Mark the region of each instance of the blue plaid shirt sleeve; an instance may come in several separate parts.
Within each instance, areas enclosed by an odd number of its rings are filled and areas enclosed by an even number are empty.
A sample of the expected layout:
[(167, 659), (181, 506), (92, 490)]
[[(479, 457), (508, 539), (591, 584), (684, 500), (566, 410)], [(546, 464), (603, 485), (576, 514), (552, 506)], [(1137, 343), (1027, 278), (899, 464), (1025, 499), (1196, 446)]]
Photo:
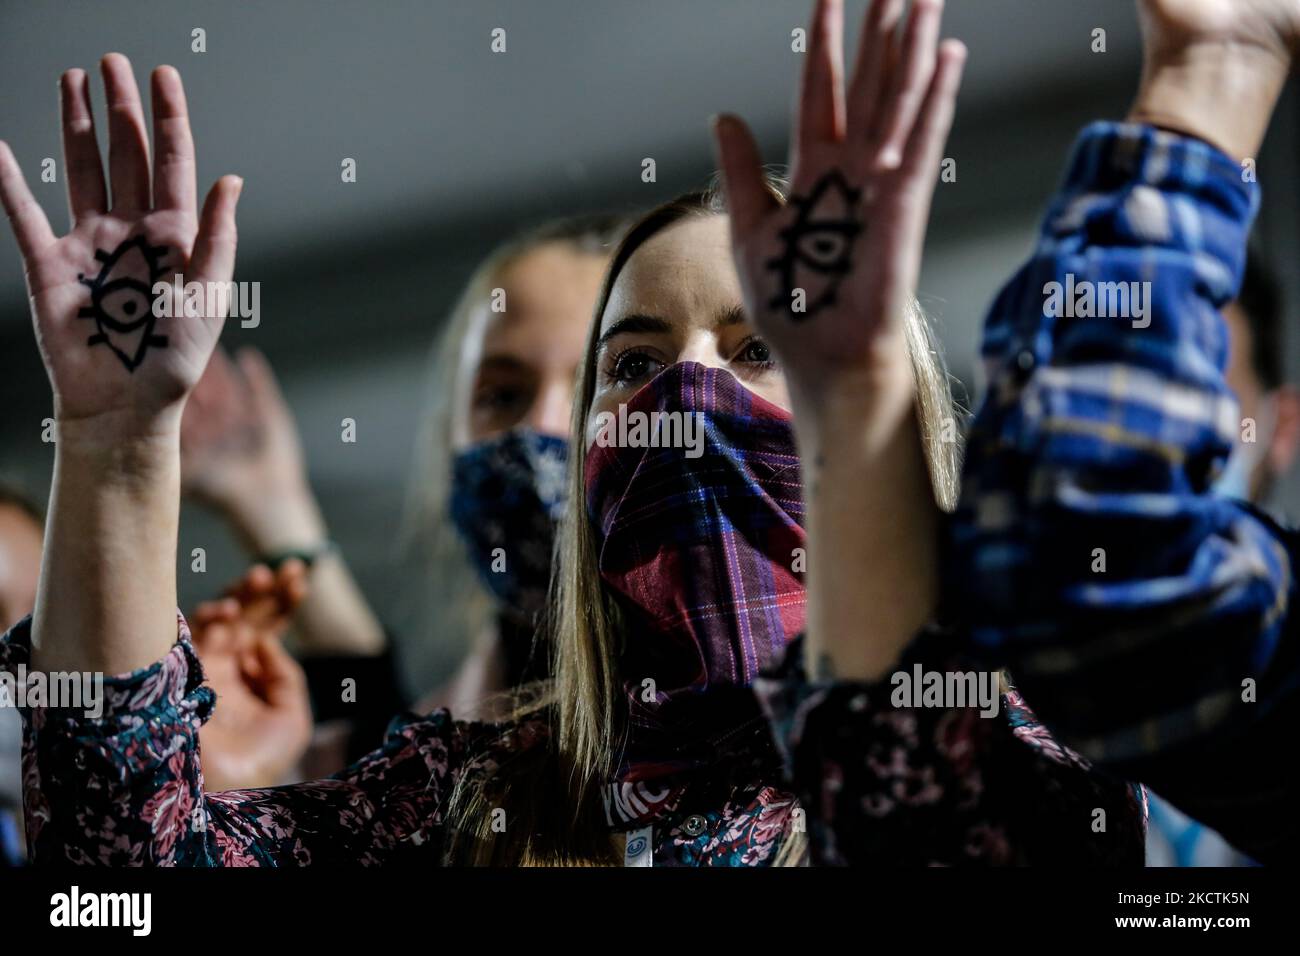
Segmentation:
[(1238, 292), (1248, 234), (1259, 201), (1257, 188), (1231, 159), (1205, 143), (1144, 126), (1098, 123), (1083, 132), (1030, 260), (1001, 291), (988, 317), (982, 348), (989, 389), (970, 430), (960, 504), (949, 525), (945, 558), (945, 593), (981, 651), (1009, 668), (1044, 722), (1087, 758), (1132, 770), (1156, 766), (1146, 762), (1255, 734), (1268, 716), (1293, 708), (1297, 672), (1294, 563), (1298, 539), (1249, 507), (1210, 492), (1240, 429), (1236, 403), (1224, 381), (1228, 333), (1218, 310)]

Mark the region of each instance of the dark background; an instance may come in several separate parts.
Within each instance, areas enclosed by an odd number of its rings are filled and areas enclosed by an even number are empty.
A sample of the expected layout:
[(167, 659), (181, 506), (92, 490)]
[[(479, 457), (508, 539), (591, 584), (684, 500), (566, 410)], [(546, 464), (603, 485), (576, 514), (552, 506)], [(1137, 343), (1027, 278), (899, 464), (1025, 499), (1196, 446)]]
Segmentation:
[[(262, 326), (252, 331), (228, 323), (227, 344), (254, 343), (271, 356), (298, 418), (314, 483), (332, 529), (377, 610), (403, 634), (419, 683), (434, 679), (461, 650), (459, 638), (436, 644), (407, 612), (421, 577), (400, 567), (395, 550), (429, 348), (438, 327), (475, 262), (500, 239), (539, 219), (587, 210), (644, 207), (705, 182), (714, 170), (707, 119), (719, 110), (737, 111), (755, 125), (770, 161), (782, 162), (800, 58), (790, 50), (792, 29), (805, 26), (812, 0), (545, 0), (429, 0), (425, 2), (7, 2), (0, 4), (0, 126), (57, 230), (67, 227), (55, 84), (62, 69), (77, 66), (92, 70), (101, 146), (106, 146), (97, 58), (111, 49), (131, 56), (141, 86), (159, 62), (178, 66), (185, 80), (198, 150), (200, 191), (226, 171), (243, 175), (238, 280), (261, 282)], [(996, 290), (1030, 248), (1039, 211), (1057, 183), (1068, 147), (1082, 123), (1122, 116), (1136, 87), (1140, 51), (1133, 0), (949, 0), (944, 32), (964, 39), (972, 51), (949, 155), (957, 160), (957, 183), (939, 185), (920, 295), (942, 336), (953, 371), (977, 397), (976, 350), (982, 316)], [(0, 234), (0, 474), (44, 497), (54, 450), (39, 438), (51, 398), (31, 335), (18, 252), (7, 228)], [(1295, 302), (1300, 303), (1297, 245), (1300, 111), (1288, 97), (1258, 164), (1266, 198), (1260, 229)], [(223, 526), (188, 506), (182, 515), (181, 556), (200, 545), (208, 549), (208, 573), (196, 576), (183, 561), (180, 590), (186, 607), (240, 573), (244, 562)], [(1294, 475), (1275, 503), (1296, 515), (1300, 494)], [(358, 422), (357, 444), (340, 443), (339, 422), (347, 416)], [(44, 157), (58, 159), (59, 183), (39, 182)], [(357, 183), (340, 182), (342, 158), (357, 159)], [(864, 4), (849, 1), (848, 35), (855, 36)], [(640, 181), (644, 157), (656, 159), (658, 183)], [(206, 29), (207, 52), (191, 53), (191, 30)], [(491, 53), (490, 32), (507, 31), (507, 52)], [(1106, 30), (1107, 52), (1091, 52), (1095, 28)], [(1288, 361), (1294, 375), (1300, 369), (1292, 322)]]

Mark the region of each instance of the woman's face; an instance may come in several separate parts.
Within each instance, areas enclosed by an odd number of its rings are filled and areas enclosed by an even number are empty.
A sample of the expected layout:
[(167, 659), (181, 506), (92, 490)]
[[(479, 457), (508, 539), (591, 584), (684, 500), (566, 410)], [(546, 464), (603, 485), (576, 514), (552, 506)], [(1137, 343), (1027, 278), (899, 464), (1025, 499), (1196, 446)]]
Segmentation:
[(728, 221), (724, 215), (690, 216), (653, 235), (631, 255), (617, 278), (600, 321), (600, 337), (596, 351), (596, 386), (587, 421), (587, 443), (594, 441), (599, 413), (614, 412), (658, 373), (675, 363), (689, 361), (729, 370), (747, 389), (788, 410), (789, 398), (783, 373), (777, 368), (771, 352), (745, 316), (739, 283), (732, 259)]
[(552, 242), (529, 251), (501, 271), (495, 278), (496, 287), (505, 291), (505, 311), (494, 312), (486, 302), (473, 319), (461, 353), (461, 381), (467, 383), (467, 392), (461, 395), (453, 431), (453, 445), (458, 450), (521, 425), (546, 434), (568, 438), (576, 376), (583, 358), (589, 328), (608, 258), (581, 252), (565, 242)]

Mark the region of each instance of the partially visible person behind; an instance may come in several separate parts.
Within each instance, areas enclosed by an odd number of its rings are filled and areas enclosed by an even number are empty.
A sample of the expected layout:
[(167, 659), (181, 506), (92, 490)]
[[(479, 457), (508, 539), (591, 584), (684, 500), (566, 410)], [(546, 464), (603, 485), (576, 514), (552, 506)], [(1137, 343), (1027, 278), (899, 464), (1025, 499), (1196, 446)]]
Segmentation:
[[(1236, 300), (1223, 309), (1229, 335), (1229, 353), (1225, 379), (1239, 402), (1243, 432), (1254, 439), (1236, 444), (1216, 487), (1217, 493), (1258, 505), (1267, 505), (1278, 481), (1291, 469), (1300, 446), (1300, 390), (1286, 380), (1284, 337), (1286, 311), (1280, 283), (1258, 246), (1249, 249), (1242, 288)], [(1248, 866), (1254, 861), (1231, 846), (1218, 833), (1188, 816), (1151, 792), (1146, 863), (1151, 866)]]
[(587, 337), (609, 257), (627, 221), (608, 214), (557, 219), (527, 232), (491, 253), (472, 274), (435, 348), (406, 518), (407, 543), (424, 572), (420, 582), (440, 610), (441, 634), (451, 625), (473, 642), (471, 651), (452, 679), (423, 698), (414, 709), (418, 714), (443, 706), (470, 717), (488, 717), (494, 694), (548, 675), (549, 655), (535, 640), (548, 592), (556, 527), (566, 503), (570, 420)]
[(1259, 248), (1252, 248), (1248, 255), (1242, 289), (1236, 301), (1224, 309), (1230, 340), (1226, 382), (1238, 400), (1244, 438), (1234, 449), (1217, 489), (1223, 494), (1264, 506), (1270, 505), (1277, 484), (1295, 463), (1300, 447), (1300, 388), (1287, 380), (1285, 326), (1287, 311), (1279, 281)]
[[(310, 487), (295, 423), (266, 359), (257, 351), (248, 348), (232, 358), (220, 349), (213, 354), (187, 407), (181, 423), (182, 488), (189, 497), (211, 507), (234, 531), (254, 563), (275, 570), (290, 560), (309, 568), (310, 587), (296, 614), (296, 638), (316, 695), (313, 701), (322, 712), (339, 699), (339, 671), (354, 681), (357, 723), (379, 734), (387, 721), (398, 684), (386, 634), (367, 603), (338, 549), (331, 543), (322, 514)], [(248, 764), (267, 740), (225, 738), (240, 751), (225, 755), (230, 764)], [(297, 765), (306, 741), (282, 762), (286, 767)], [(224, 779), (226, 786), (240, 786), (239, 780)], [(210, 753), (220, 745), (214, 740)]]
[[(556, 523), (564, 505), (569, 425), (575, 381), (609, 252), (624, 223), (615, 216), (595, 215), (549, 221), (500, 246), (475, 269), (435, 345), (403, 534), (422, 592), (428, 596), (423, 633), (437, 633), (445, 646), (463, 649), (463, 661), (450, 679), (424, 696), (414, 710), (422, 713), (445, 705), (466, 716), (484, 715), (493, 696), (546, 673), (547, 660), (534, 641), (536, 619), (545, 604)], [(294, 621), (319, 726), (312, 745), (298, 747), (303, 778), (330, 774), (377, 745), (389, 720), (408, 705), (391, 640), (334, 546), (310, 484), (295, 421), (266, 358), (249, 348), (231, 358), (218, 349), (186, 408), (182, 426), (182, 474), (186, 493), (212, 507), (234, 530), (254, 560), (274, 569), (288, 558), (310, 563), (310, 585)], [(295, 749), (297, 701), (286, 694), (277, 733), (204, 738), (204, 764), (220, 747), (225, 765), (266, 766), (255, 753), (277, 743), (280, 752)], [(219, 776), (227, 790), (285, 781), (259, 773), (249, 780)], [(356, 682), (355, 703), (343, 700), (338, 689), (344, 677)]]
[[(951, 609), (968, 623), (983, 653), (1009, 669), (1054, 735), (1102, 769), (1140, 781), (1262, 863), (1293, 861), (1300, 850), (1300, 789), (1292, 755), (1300, 714), (1300, 616), (1296, 612), (1300, 533), (1244, 500), (1267, 483), (1255, 467), (1265, 444), (1270, 401), (1230, 381), (1229, 364), (1250, 361), (1222, 313), (1242, 291), (1250, 230), (1261, 204), (1261, 185), (1242, 175), (1243, 163), (1258, 155), (1276, 105), (1300, 54), (1300, 0), (1139, 0), (1145, 62), (1137, 98), (1124, 124), (1093, 124), (1078, 141), (1064, 186), (1053, 200), (1031, 258), (1002, 289), (986, 323), (982, 350), (989, 386), (968, 436), (960, 504), (945, 532)], [(1142, 321), (1098, 320), (1045, 307), (1061, 284), (1081, 276), (1090, 284), (1132, 282), (1145, 296)], [(1266, 445), (1274, 468), (1293, 441), (1279, 413), (1280, 430)], [(1261, 352), (1280, 352), (1276, 343), (1260, 342)]]
[[(40, 567), (44, 519), (39, 507), (19, 490), (0, 484), (0, 628), (8, 629), (34, 609)], [(4, 699), (5, 691), (0, 686), (0, 867), (20, 864), (24, 858), (21, 819), (22, 796), (21, 777), (21, 721), (15, 702)]]

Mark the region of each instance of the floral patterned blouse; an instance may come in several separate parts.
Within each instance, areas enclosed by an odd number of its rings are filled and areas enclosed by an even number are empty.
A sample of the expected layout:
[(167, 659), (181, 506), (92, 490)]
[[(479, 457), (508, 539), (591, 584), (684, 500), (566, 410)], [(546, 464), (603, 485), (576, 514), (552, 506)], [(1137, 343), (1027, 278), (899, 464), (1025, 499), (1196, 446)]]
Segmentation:
[[(612, 784), (607, 802), (611, 831), (628, 831), (627, 848), (657, 866), (755, 866), (772, 864), (789, 833), (806, 831), (812, 863), (885, 865), (1024, 864), (1142, 865), (1146, 799), (1141, 789), (1103, 774), (1054, 740), (1014, 692), (1003, 695), (997, 716), (983, 719), (977, 710), (891, 706), (889, 684), (809, 683), (800, 671), (797, 644), (781, 669), (742, 693), (755, 695), (764, 715), (733, 746), (746, 752), (674, 785)], [(543, 718), (502, 725), (456, 721), (444, 710), (394, 721), (382, 746), (343, 772), (325, 780), (261, 790), (204, 793), (199, 757), (199, 729), (215, 707), (182, 618), (177, 642), (162, 661), (106, 682), (103, 714), (95, 719), (57, 709), (24, 711), (23, 783), (28, 844), (35, 862), (114, 865), (283, 866), (310, 864), (443, 864), (445, 808), (455, 783), (465, 774), (490, 773), (506, 758), (545, 743), (549, 732)], [(0, 668), (13, 671), (30, 660), (30, 619), (0, 638)], [(932, 642), (917, 640), (900, 670)]]

